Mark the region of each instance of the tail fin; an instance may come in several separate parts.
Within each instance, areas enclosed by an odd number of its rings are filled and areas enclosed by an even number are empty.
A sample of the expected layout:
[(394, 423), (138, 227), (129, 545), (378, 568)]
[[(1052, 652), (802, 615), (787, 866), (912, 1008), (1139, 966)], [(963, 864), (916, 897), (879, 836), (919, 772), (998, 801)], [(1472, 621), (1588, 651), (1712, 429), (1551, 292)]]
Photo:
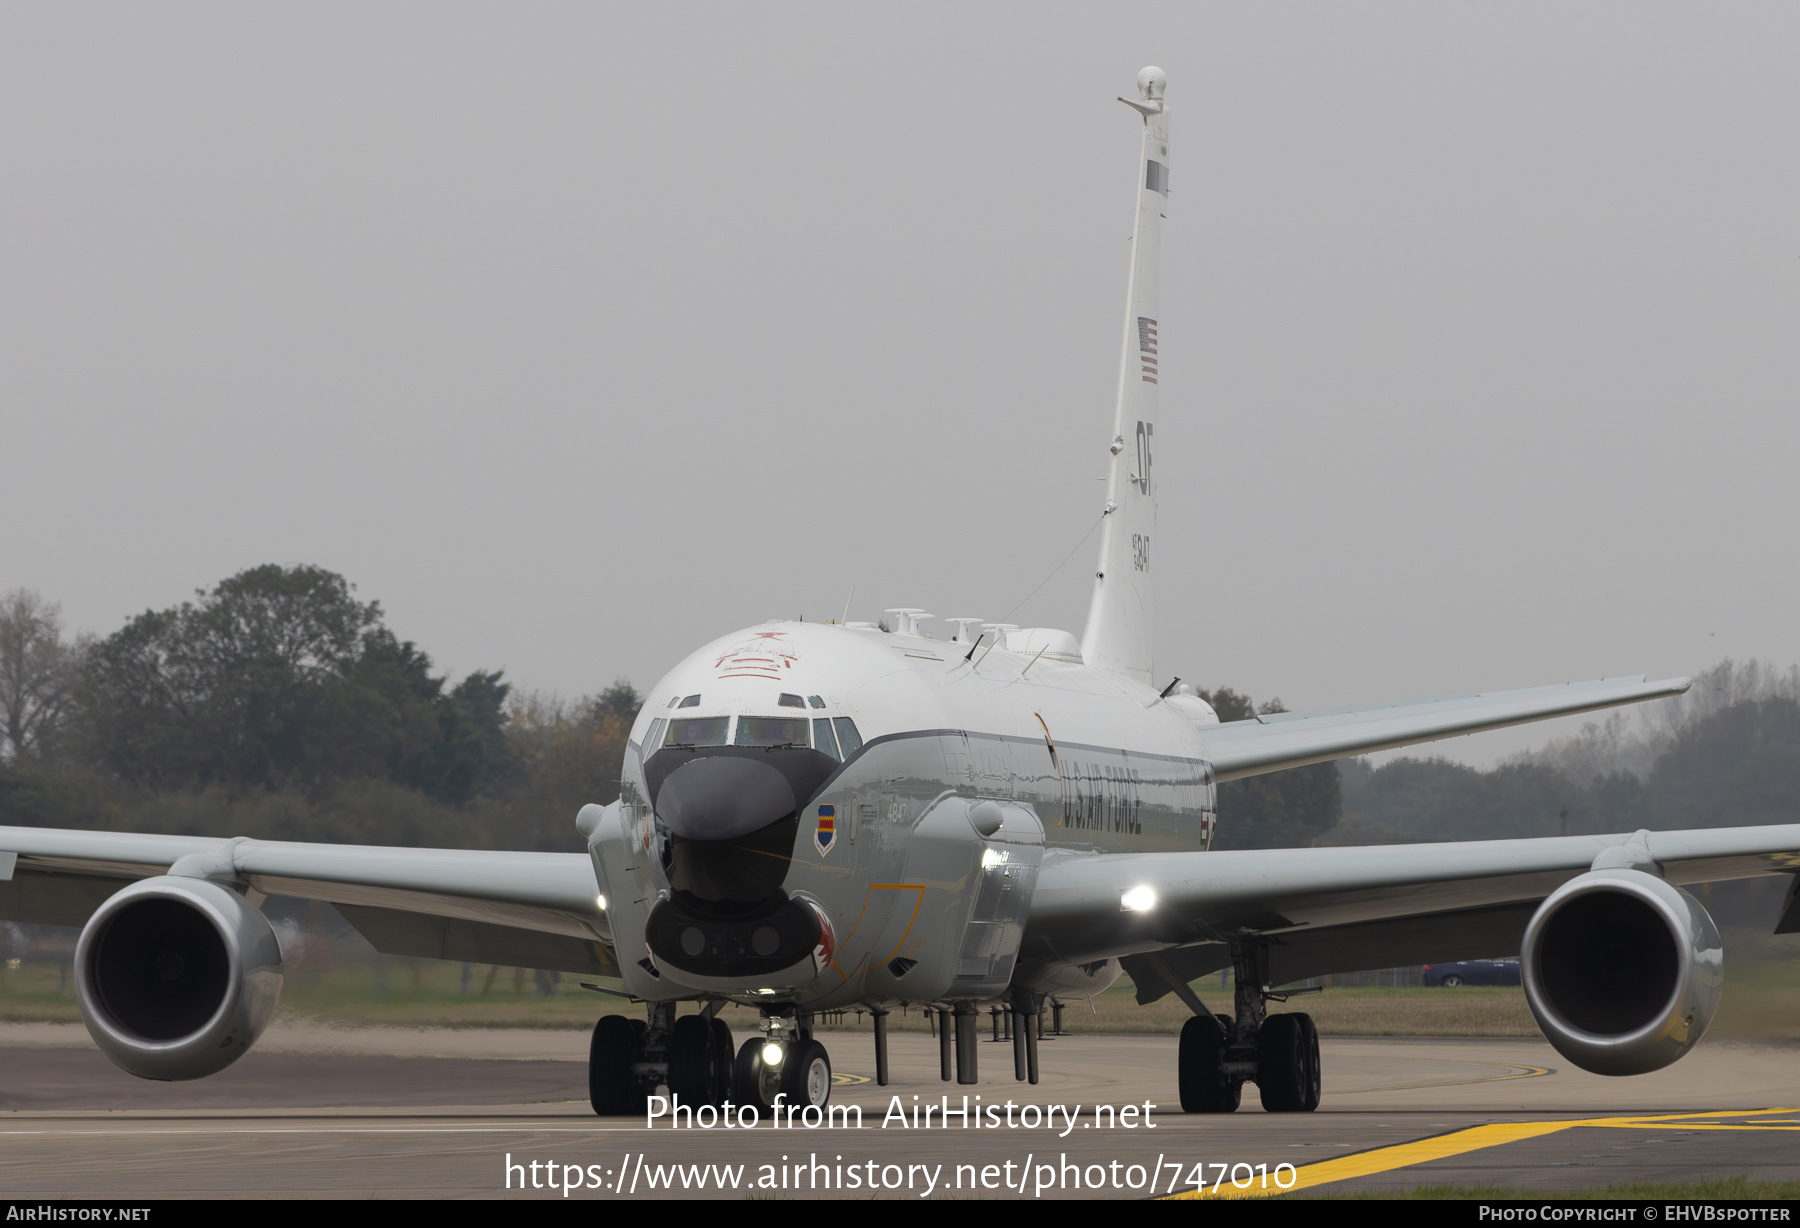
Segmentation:
[(1122, 100), (1142, 114), (1144, 122), (1129, 284), (1100, 557), (1081, 652), (1086, 663), (1124, 674), (1146, 684), (1150, 683), (1154, 601), (1151, 542), (1155, 521), (1155, 484), (1152, 458), (1157, 410), (1159, 352), (1160, 224), (1166, 215), (1168, 183), (1168, 112), (1162, 100), (1167, 79), (1160, 69), (1148, 66), (1138, 74), (1139, 100)]

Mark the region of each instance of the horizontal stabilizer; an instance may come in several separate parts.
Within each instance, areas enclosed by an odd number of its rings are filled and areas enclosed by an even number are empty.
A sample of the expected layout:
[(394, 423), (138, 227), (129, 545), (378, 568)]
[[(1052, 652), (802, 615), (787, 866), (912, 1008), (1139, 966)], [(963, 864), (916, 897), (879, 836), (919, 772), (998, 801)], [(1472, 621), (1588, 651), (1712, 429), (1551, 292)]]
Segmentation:
[(1200, 728), (1217, 780), (1221, 782), (1315, 763), (1680, 694), (1689, 689), (1690, 678), (1649, 681), (1640, 676), (1505, 691), (1444, 696), (1353, 707), (1266, 714), (1251, 719)]

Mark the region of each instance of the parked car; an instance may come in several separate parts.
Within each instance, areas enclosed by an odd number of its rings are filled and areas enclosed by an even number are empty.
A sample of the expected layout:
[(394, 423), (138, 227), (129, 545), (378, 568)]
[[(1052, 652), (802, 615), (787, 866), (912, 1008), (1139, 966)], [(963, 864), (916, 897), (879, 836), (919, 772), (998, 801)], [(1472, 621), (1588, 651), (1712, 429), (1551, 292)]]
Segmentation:
[(1494, 985), (1516, 986), (1521, 984), (1519, 961), (1515, 958), (1466, 961), (1423, 966), (1423, 984), (1427, 986)]

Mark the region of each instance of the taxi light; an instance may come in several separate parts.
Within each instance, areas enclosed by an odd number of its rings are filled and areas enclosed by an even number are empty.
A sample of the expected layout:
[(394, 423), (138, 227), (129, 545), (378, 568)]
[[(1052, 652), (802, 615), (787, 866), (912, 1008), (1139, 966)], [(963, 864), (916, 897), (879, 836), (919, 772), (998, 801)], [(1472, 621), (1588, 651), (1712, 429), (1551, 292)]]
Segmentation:
[(765, 1044), (762, 1051), (762, 1058), (766, 1067), (779, 1067), (784, 1059), (784, 1052), (781, 1044), (770, 1042)]
[(1156, 905), (1157, 899), (1155, 891), (1150, 886), (1138, 886), (1121, 892), (1120, 903), (1120, 911), (1139, 912), (1152, 910)]
[(600, 912), (605, 912), (607, 908), (606, 898), (603, 893), (596, 896), (596, 903)]

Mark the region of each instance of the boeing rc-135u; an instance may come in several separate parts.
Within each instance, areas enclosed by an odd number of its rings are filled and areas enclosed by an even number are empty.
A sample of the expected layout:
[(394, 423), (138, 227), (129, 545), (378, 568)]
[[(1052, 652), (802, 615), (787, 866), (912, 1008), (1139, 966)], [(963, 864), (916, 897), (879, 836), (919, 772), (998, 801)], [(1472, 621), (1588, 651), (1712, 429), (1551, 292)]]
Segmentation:
[[(251, 1047), (277, 1005), (283, 958), (259, 903), (265, 893), (331, 901), (380, 952), (545, 968), (616, 979), (615, 1000), (645, 1003), (647, 1018), (601, 1017), (593, 1035), (590, 1082), (597, 1113), (635, 1112), (660, 1084), (690, 1103), (822, 1104), (831, 1091), (830, 1058), (810, 1027), (816, 1012), (859, 1006), (875, 1011), (877, 1076), (886, 1083), (885, 1012), (903, 1002), (941, 1012), (944, 1078), (974, 1083), (976, 1010), (999, 1001), (1015, 1011), (1015, 1077), (1036, 1079), (1035, 1020), (1045, 997), (1093, 994), (1128, 969), (1143, 1001), (1173, 991), (1194, 1011), (1179, 1041), (1179, 1100), (1188, 1111), (1231, 1111), (1251, 1080), (1267, 1110), (1310, 1111), (1321, 1096), (1317, 1033), (1304, 1013), (1264, 1013), (1273, 987), (1329, 972), (1520, 953), (1526, 995), (1543, 1032), (1571, 1063), (1606, 1075), (1654, 1071), (1687, 1053), (1705, 1032), (1721, 992), (1721, 940), (1686, 883), (1800, 871), (1800, 825), (1384, 847), (1213, 852), (1216, 783), (1371, 751), (1681, 693), (1688, 682), (1632, 678), (1220, 722), (1191, 689), (1157, 685), (1151, 669), (1159, 371), (1158, 245), (1171, 181), (1163, 73), (1144, 69), (1130, 105), (1142, 119), (1130, 280), (1112, 428), (1095, 440), (1109, 464), (1100, 553), (1084, 634), (960, 621), (947, 641), (921, 634), (921, 610), (892, 610), (893, 627), (775, 622), (728, 635), (690, 655), (652, 689), (630, 735), (619, 800), (580, 811), (586, 854), (493, 853), (0, 828), (0, 917), (83, 927), (76, 951), (78, 1005), (97, 1044), (124, 1070), (151, 1079), (190, 1079), (219, 1071)], [(1236, 971), (1233, 1010), (1215, 1015), (1188, 984), (1226, 966)], [(716, 1010), (728, 1001), (758, 1009), (761, 1032), (738, 1049)], [(1780, 929), (1800, 926), (1793, 892)]]

